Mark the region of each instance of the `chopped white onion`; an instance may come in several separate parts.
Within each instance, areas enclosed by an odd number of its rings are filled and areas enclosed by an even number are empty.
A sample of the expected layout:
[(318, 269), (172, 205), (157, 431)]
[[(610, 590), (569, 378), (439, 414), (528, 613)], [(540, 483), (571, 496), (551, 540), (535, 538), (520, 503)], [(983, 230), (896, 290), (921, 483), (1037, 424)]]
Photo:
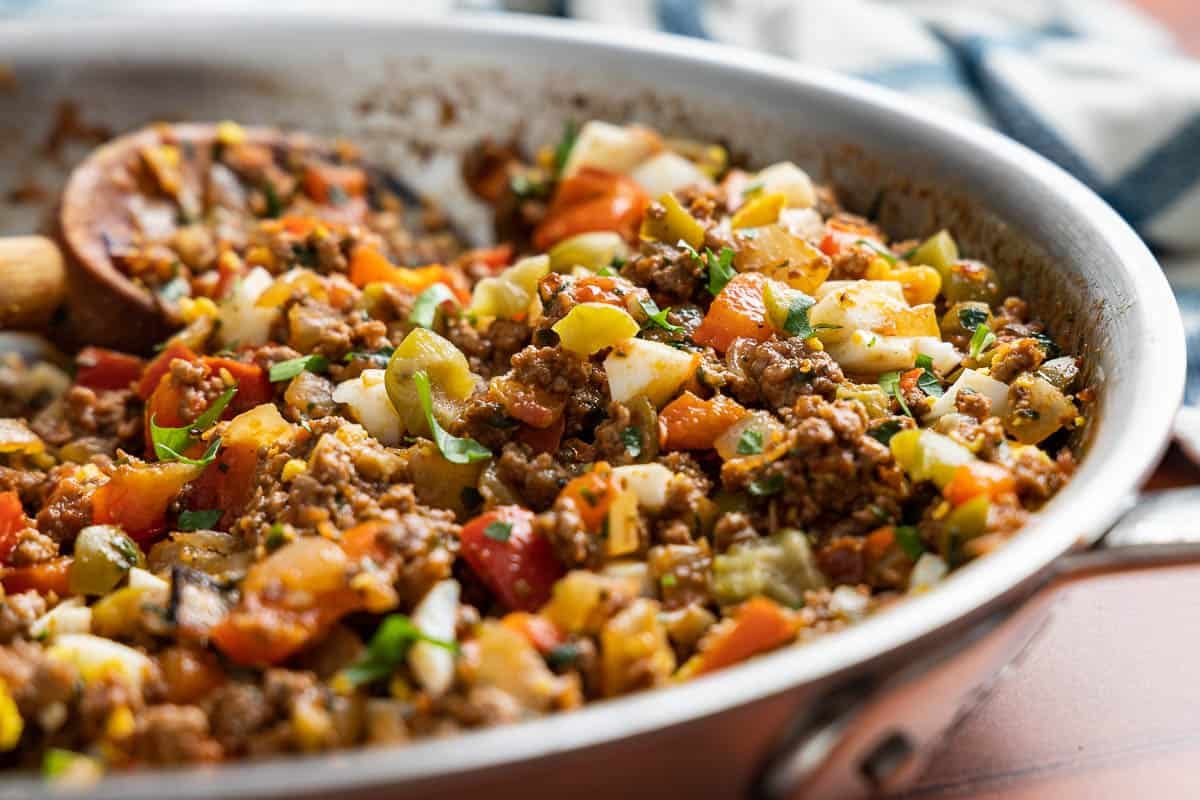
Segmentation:
[(958, 378), (933, 405), (929, 413), (929, 419), (935, 420), (955, 410), (957, 396), (964, 388), (987, 397), (991, 402), (990, 414), (1003, 417), (1007, 412), (1009, 386), (1004, 383), (973, 369), (965, 368)]
[(948, 567), (942, 558), (932, 553), (926, 552), (919, 557), (909, 577), (909, 591), (919, 591), (931, 587), (940, 581), (948, 572)]
[(869, 606), (869, 597), (861, 593), (849, 585), (842, 585), (833, 590), (828, 608), (835, 613), (851, 619), (859, 618), (865, 614)]
[(780, 162), (761, 170), (754, 181), (762, 185), (764, 192), (771, 193), (782, 193), (786, 196), (788, 208), (807, 208), (816, 204), (816, 196), (812, 182), (808, 174), (791, 162)]
[(582, 126), (563, 168), (563, 177), (569, 177), (585, 166), (593, 167), (621, 174), (628, 173), (660, 149), (662, 145), (659, 136), (651, 130), (638, 126), (619, 126), (593, 119)]
[(657, 463), (624, 465), (613, 469), (612, 474), (624, 488), (631, 490), (635, 493), (640, 507), (653, 512), (661, 510), (665, 504), (668, 487), (675, 473), (665, 466)]
[(943, 374), (948, 373), (954, 369), (962, 359), (962, 354), (957, 351), (951, 343), (943, 341), (936, 337), (928, 337), (922, 336), (914, 339), (917, 354), (929, 356), (934, 368)]
[(29, 628), (29, 636), (37, 641), (71, 633), (89, 633), (91, 629), (92, 611), (86, 606), (81, 598), (72, 598), (64, 601), (32, 623)]
[(218, 334), (222, 344), (226, 346), (261, 345), (267, 342), (270, 328), (278, 312), (277, 308), (256, 306), (257, 299), (273, 284), (273, 277), (263, 267), (256, 267), (235, 283), (228, 296), (220, 302), (218, 317), (220, 324)]
[[(415, 626), (425, 635), (446, 642), (454, 642), (460, 591), (460, 587), (456, 580), (445, 580), (437, 583), (430, 589), (413, 612), (412, 619)], [(445, 694), (453, 683), (455, 671), (455, 654), (448, 649), (429, 642), (421, 641), (414, 645), (408, 653), (408, 661), (414, 675), (425, 690), (435, 697)]]
[(402, 421), (387, 395), (384, 379), (385, 371), (381, 369), (366, 369), (359, 376), (336, 385), (331, 397), (335, 402), (347, 405), (354, 417), (375, 438), (384, 445), (395, 446), (400, 443), (403, 433)]
[(711, 180), (695, 163), (674, 152), (666, 151), (653, 156), (636, 167), (629, 176), (642, 187), (650, 197), (657, 198), (666, 193), (676, 191), (692, 185), (711, 186)]

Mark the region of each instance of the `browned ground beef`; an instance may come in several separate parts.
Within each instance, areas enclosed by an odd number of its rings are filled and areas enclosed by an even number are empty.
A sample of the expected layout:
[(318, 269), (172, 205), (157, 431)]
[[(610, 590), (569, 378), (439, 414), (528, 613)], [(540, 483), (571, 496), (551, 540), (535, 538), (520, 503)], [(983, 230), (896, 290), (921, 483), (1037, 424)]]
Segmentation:
[(831, 401), (836, 394), (838, 385), (845, 380), (840, 368), (827, 353), (813, 349), (807, 341), (797, 338), (759, 342), (752, 339), (741, 339), (734, 343), (726, 355), (729, 379), (728, 389), (738, 401), (746, 405), (762, 404), (774, 410), (790, 408), (800, 396), (817, 395)]

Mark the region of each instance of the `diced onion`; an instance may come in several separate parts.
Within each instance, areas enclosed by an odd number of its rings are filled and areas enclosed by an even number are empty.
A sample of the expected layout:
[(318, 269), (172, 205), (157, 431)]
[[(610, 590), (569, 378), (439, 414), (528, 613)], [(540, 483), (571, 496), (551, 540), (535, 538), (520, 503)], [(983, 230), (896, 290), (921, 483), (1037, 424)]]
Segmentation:
[(58, 635), (47, 652), (48, 656), (73, 665), (79, 670), (84, 682), (89, 683), (100, 680), (115, 674), (124, 678), (135, 688), (139, 688), (152, 667), (150, 659), (139, 651), (106, 638), (84, 633), (72, 633)]
[(808, 174), (791, 162), (781, 162), (763, 169), (757, 174), (755, 182), (761, 184), (765, 193), (783, 193), (787, 199), (787, 208), (807, 208), (816, 204), (816, 196), (812, 182)]
[(616, 345), (605, 359), (604, 364), (612, 399), (618, 402), (628, 402), (642, 394), (656, 406), (660, 407), (673, 397), (684, 383), (693, 375), (698, 356), (661, 343), (642, 339), (631, 339)]
[(940, 581), (948, 572), (947, 564), (941, 557), (932, 553), (926, 552), (918, 559), (909, 577), (909, 591), (920, 591), (931, 587)]
[[(447, 642), (454, 641), (460, 593), (460, 587), (456, 580), (445, 580), (437, 583), (430, 589), (413, 612), (412, 621), (425, 635)], [(453, 683), (455, 672), (454, 653), (448, 649), (422, 640), (412, 647), (408, 655), (409, 664), (417, 680), (430, 695), (436, 697), (445, 693)]]
[(869, 598), (852, 587), (847, 585), (840, 585), (832, 593), (829, 608), (834, 613), (850, 619), (857, 619), (865, 614), (869, 606)]
[(638, 126), (619, 126), (593, 119), (582, 126), (563, 168), (563, 177), (569, 177), (585, 166), (597, 168), (616, 173), (626, 174), (663, 147), (658, 135), (649, 129)]
[(613, 469), (612, 474), (623, 487), (633, 492), (640, 507), (653, 512), (661, 510), (665, 504), (668, 487), (675, 473), (665, 466), (657, 463), (624, 465)]
[(962, 360), (962, 354), (957, 351), (951, 343), (942, 341), (936, 337), (921, 336), (915, 339), (916, 352), (920, 355), (925, 355), (930, 357), (934, 368), (944, 374), (951, 372)]
[(338, 384), (333, 391), (332, 398), (335, 402), (347, 405), (356, 420), (365, 427), (368, 432), (381, 443), (392, 447), (400, 443), (404, 429), (399, 415), (388, 396), (385, 384), (385, 371), (381, 369), (366, 369), (357, 377)]
[(219, 305), (218, 318), (221, 324), (217, 333), (224, 346), (262, 345), (267, 342), (271, 325), (278, 313), (278, 308), (256, 306), (258, 299), (274, 283), (271, 275), (263, 267), (256, 267), (234, 284), (230, 293)]
[(82, 598), (72, 598), (63, 602), (33, 622), (29, 628), (29, 636), (36, 641), (65, 634), (85, 634), (91, 631), (92, 611), (84, 603)]
[(964, 389), (983, 395), (991, 401), (990, 413), (997, 416), (1003, 416), (1007, 410), (1009, 388), (1006, 384), (973, 369), (965, 368), (952, 386), (931, 407), (928, 418), (934, 420), (954, 411), (958, 394)]
[(711, 182), (706, 174), (693, 162), (673, 152), (666, 151), (654, 156), (643, 162), (632, 171), (630, 177), (641, 186), (649, 196), (656, 197), (693, 185), (710, 186)]

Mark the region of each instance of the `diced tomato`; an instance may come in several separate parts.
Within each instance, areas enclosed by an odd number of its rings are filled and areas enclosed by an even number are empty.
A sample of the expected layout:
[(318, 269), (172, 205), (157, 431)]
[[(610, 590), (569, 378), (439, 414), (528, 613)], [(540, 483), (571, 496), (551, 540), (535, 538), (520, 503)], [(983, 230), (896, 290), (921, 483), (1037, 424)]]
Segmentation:
[(532, 530), (533, 512), (518, 506), (502, 506), (473, 519), (464, 526), (460, 534), (460, 554), (493, 594), (509, 609), (532, 611), (542, 606), (549, 598), (554, 584), (566, 571), (556, 557), (549, 541)]
[(611, 506), (620, 493), (621, 488), (613, 477), (611, 469), (606, 462), (596, 462), (593, 469), (568, 482), (559, 494), (559, 500), (569, 502), (574, 506), (575, 512), (586, 529), (594, 533), (600, 533)]
[(142, 376), (145, 365), (142, 359), (116, 351), (98, 347), (87, 347), (80, 351), (76, 359), (77, 369), (76, 384), (95, 390), (106, 390), (127, 389)]
[(137, 394), (144, 401), (149, 399), (151, 395), (159, 385), (163, 376), (167, 374), (172, 360), (181, 359), (194, 362), (199, 360), (199, 356), (185, 345), (177, 343), (169, 346), (156, 356), (146, 367), (137, 386)]
[(69, 586), (69, 571), (73, 559), (69, 557), (58, 557), (53, 559), (28, 566), (7, 568), (3, 572), (2, 584), (6, 593), (13, 594), (33, 590), (43, 594), (53, 592), (62, 597), (68, 596), (71, 592)]
[(974, 498), (982, 495), (994, 500), (1001, 496), (1013, 493), (1015, 489), (1015, 481), (1011, 473), (1002, 467), (982, 461), (975, 461), (958, 467), (951, 480), (943, 490), (944, 497), (954, 506), (960, 505)]
[(545, 251), (558, 242), (578, 234), (596, 231), (615, 231), (631, 243), (635, 240), (649, 200), (638, 184), (628, 177), (585, 166), (575, 174), (559, 184), (545, 217), (533, 233), (533, 244), (538, 251)]
[(522, 611), (507, 613), (500, 621), (504, 626), (520, 634), (544, 655), (548, 653), (566, 641), (566, 635), (552, 621), (543, 616)]
[(516, 440), (528, 445), (536, 454), (549, 453), (554, 453), (559, 450), (565, 428), (565, 415), (560, 414), (550, 426), (543, 428), (536, 428), (524, 423), (516, 434)]
[(307, 165), (304, 172), (303, 185), (305, 193), (316, 202), (324, 204), (331, 202), (331, 189), (339, 188), (346, 198), (360, 196), (365, 193), (367, 186), (367, 176), (364, 170), (357, 167), (322, 163)]
[(371, 520), (357, 525), (345, 531), (339, 543), (343, 550), (352, 562), (358, 562), (364, 558), (368, 558), (381, 563), (386, 555), (378, 539), (379, 532), (388, 524), (383, 520)]
[(210, 635), (215, 646), (231, 660), (241, 665), (263, 667), (279, 664), (321, 636), (342, 616), (358, 609), (361, 604), (355, 592), (347, 590), (331, 593), (322, 593), (316, 606), (304, 609), (294, 609), (271, 604), (256, 594), (249, 595), (238, 608), (228, 614), (212, 628)]
[(755, 655), (775, 649), (791, 641), (796, 634), (797, 624), (794, 615), (775, 602), (763, 597), (755, 597), (741, 605), (731, 623), (726, 623), (716, 630), (701, 653), (698, 674), (712, 672), (740, 662)]
[(208, 509), (219, 509), (224, 512), (217, 526), (226, 531), (241, 513), (249, 499), (253, 488), (254, 473), (257, 466), (257, 449), (236, 443), (225, 443), (218, 452), (214, 460), (195, 481), (189, 496), (191, 508), (195, 510)]
[(187, 483), (200, 475), (201, 468), (179, 462), (166, 462), (151, 464), (125, 464), (116, 468), (108, 482), (97, 488), (93, 496), (93, 519), (95, 523), (119, 525), (132, 538), (140, 543), (152, 540), (166, 529), (168, 507)]
[(33, 524), (26, 515), (18, 493), (14, 491), (0, 492), (0, 562), (7, 562), (9, 556), (17, 543), (17, 534)]
[(541, 387), (530, 385), (514, 380), (507, 376), (502, 376), (493, 381), (493, 389), (503, 405), (507, 415), (533, 428), (543, 429), (551, 427), (563, 416), (566, 401), (563, 397), (552, 394)]
[(618, 279), (612, 276), (593, 276), (589, 275), (577, 280), (570, 286), (571, 296), (576, 303), (598, 302), (625, 308), (625, 290), (619, 287)]
[(711, 346), (719, 352), (724, 353), (736, 339), (744, 337), (759, 340), (769, 339), (773, 334), (773, 328), (767, 319), (763, 293), (767, 277), (760, 272), (746, 272), (734, 276), (714, 299), (704, 318), (693, 334), (693, 341), (698, 344)]
[(899, 388), (906, 394), (915, 390), (918, 385), (918, 380), (924, 372), (924, 368), (915, 368), (917, 369), (908, 370), (901, 374), (899, 381)]
[(461, 264), (480, 263), (486, 265), (494, 274), (512, 263), (514, 251), (511, 243), (504, 243), (490, 248), (480, 248), (471, 250), (466, 253), (456, 262)]
[(745, 408), (732, 399), (719, 394), (708, 400), (702, 400), (690, 391), (686, 391), (662, 409), (659, 415), (659, 423), (665, 433), (663, 439), (666, 449), (685, 450), (700, 450), (711, 449), (719, 436), (747, 413)]
[(372, 283), (389, 283), (406, 289), (414, 294), (418, 294), (436, 283), (442, 283), (448, 287), (461, 304), (468, 304), (471, 299), (471, 293), (464, 276), (460, 272), (438, 264), (409, 268), (394, 265), (378, 250), (361, 244), (352, 251), (349, 272), (351, 282), (360, 288)]
[(226, 358), (214, 357), (207, 357), (202, 360), (213, 372), (219, 374), (222, 369), (227, 370), (239, 387), (223, 417), (227, 418), (273, 400), (273, 392), (267, 372), (260, 366)]

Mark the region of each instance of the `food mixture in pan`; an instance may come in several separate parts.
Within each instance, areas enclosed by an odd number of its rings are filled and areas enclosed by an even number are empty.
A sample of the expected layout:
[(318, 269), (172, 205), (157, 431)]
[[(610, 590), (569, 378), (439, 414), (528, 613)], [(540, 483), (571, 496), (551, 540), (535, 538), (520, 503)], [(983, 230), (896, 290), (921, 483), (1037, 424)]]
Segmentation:
[(121, 168), (125, 194), (113, 200), (135, 233), (105, 241), (119, 268), (158, 297), (180, 328), (146, 357), (85, 346), (67, 369), (7, 356), (0, 370), (0, 560), (0, 746), (6, 763), (64, 775), (394, 743), (514, 721), (692, 679), (829, 632), (934, 585), (949, 571), (1002, 545), (1071, 475), (1065, 432), (1083, 423), (1078, 359), (1062, 352), (1022, 298), (1005, 295), (991, 266), (960, 254), (951, 230), (913, 241), (891, 241), (871, 221), (843, 212), (832, 192), (786, 161), (755, 171), (729, 167), (723, 148), (592, 120), (527, 160), (506, 146), (482, 144), (463, 165), (468, 186), (495, 208), (500, 246), (468, 250), (433, 207), (414, 207), (361, 165), (352, 146), (284, 153), (248, 140), (245, 129), (225, 122), (204, 152), (162, 134)]

